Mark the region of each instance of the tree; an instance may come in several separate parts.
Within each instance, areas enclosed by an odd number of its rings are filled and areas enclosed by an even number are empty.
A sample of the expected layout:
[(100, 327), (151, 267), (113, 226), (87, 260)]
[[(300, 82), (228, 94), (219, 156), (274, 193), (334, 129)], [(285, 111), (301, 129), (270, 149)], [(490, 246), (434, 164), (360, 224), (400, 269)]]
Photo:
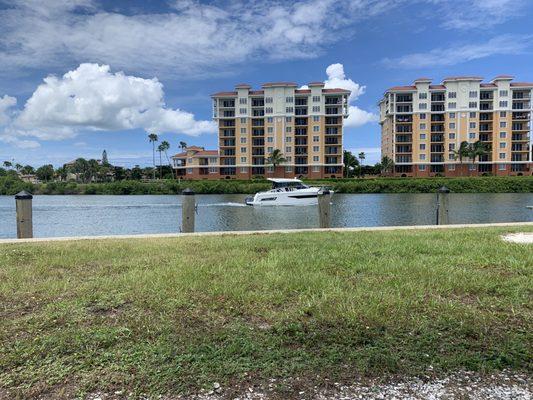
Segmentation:
[(286, 162), (286, 158), (282, 154), (281, 150), (277, 149), (274, 149), (273, 151), (267, 159), (267, 164), (268, 164), (272, 165), (274, 169), (274, 173), (277, 166), (282, 163)]
[(349, 151), (345, 150), (343, 153), (344, 175), (345, 179), (353, 176), (353, 173), (358, 166), (359, 162), (355, 156)]
[(104, 148), (102, 155), (101, 163), (103, 166), (107, 166), (110, 165), (108, 159), (107, 153), (105, 149)]
[(12, 168), (13, 165), (12, 162), (8, 161), (4, 161), (3, 163), (4, 167), (8, 169)]
[(73, 166), (72, 165), (72, 170), (76, 175), (78, 179), (81, 179), (81, 181), (87, 183), (90, 179), (90, 170), (88, 161), (83, 158), (80, 158), (76, 159)]
[(381, 171), (379, 171), (383, 174), (391, 173), (394, 167), (394, 161), (390, 158), (387, 156), (383, 156), (381, 162)]
[(360, 161), (360, 166), (358, 171), (359, 173), (359, 177), (361, 177), (362, 173), (362, 169), (363, 163), (366, 157), (365, 153), (364, 152), (360, 152), (358, 155), (358, 157)]
[(21, 170), (22, 174), (29, 175), (33, 174), (35, 173), (35, 169), (30, 165), (25, 165)]
[(63, 167), (57, 168), (56, 171), (56, 177), (58, 177), (61, 181), (65, 181), (67, 179), (68, 173), (68, 167), (67, 169), (64, 165)]
[(458, 149), (453, 151), (455, 159), (459, 159), (459, 160), (461, 167), (460, 166), (461, 171), (461, 175), (463, 174), (463, 170), (462, 166), (463, 162), (463, 159), (470, 156), (470, 144), (466, 141), (462, 141)]
[(170, 143), (167, 141), (162, 141), (160, 146), (159, 147), (164, 153), (167, 160), (168, 165), (169, 165), (172, 176), (172, 178), (174, 178), (174, 174), (172, 166), (167, 152), (170, 147)]
[(473, 162), (474, 165), (476, 161), (476, 158), (480, 159), (484, 156), (490, 153), (490, 145), (478, 140), (478, 141), (469, 145), (469, 149), (468, 153)]
[(136, 180), (141, 180), (143, 176), (143, 172), (139, 165), (135, 165), (133, 169), (132, 167), (131, 174), (131, 179)]
[(20, 173), (23, 167), (21, 164), (17, 163), (16, 162), (15, 167), (16, 171)]
[(179, 144), (179, 148), (182, 148), (180, 149), (184, 150), (188, 147), (187, 146), (186, 142), (182, 141), (180, 141)]
[(89, 159), (91, 160), (88, 160), (88, 172), (87, 181), (97, 180), (97, 178), (99, 174), (100, 166), (97, 161), (98, 160), (93, 159)]
[(155, 169), (156, 165), (155, 160), (155, 144), (158, 140), (158, 138), (157, 134), (153, 133), (152, 133), (148, 135), (149, 141), (151, 144), (152, 142), (153, 150), (153, 167), (154, 165), (153, 174), (153, 179), (155, 179)]
[(54, 169), (52, 165), (48, 164), (49, 165), (44, 165), (40, 167), (36, 170), (36, 175), (38, 179), (45, 182), (49, 181), (53, 178), (54, 174)]
[(159, 178), (162, 179), (162, 152), (166, 151), (165, 150), (165, 147), (162, 142), (158, 147), (157, 150), (159, 154)]

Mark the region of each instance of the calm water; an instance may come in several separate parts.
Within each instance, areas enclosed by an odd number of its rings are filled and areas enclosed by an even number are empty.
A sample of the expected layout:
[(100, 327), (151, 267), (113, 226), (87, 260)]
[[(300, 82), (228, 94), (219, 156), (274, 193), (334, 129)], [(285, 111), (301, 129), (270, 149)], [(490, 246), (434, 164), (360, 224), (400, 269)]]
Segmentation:
[[(35, 237), (119, 234), (168, 233), (179, 232), (181, 213), (181, 196), (147, 195), (143, 196), (35, 196), (33, 201), (34, 219), (34, 233)], [(243, 205), (245, 195), (197, 195), (198, 213), (196, 220), (197, 231), (249, 230), (318, 227), (317, 206), (269, 207), (252, 207)], [(339, 227), (408, 225), (433, 224), (435, 220), (435, 194), (335, 194), (333, 198), (333, 209), (332, 226)], [(450, 194), (449, 206), (451, 223), (519, 222), (533, 221), (533, 210), (527, 209), (526, 205), (533, 205), (533, 194)], [(15, 202), (12, 196), (0, 196), (0, 238), (16, 238)]]

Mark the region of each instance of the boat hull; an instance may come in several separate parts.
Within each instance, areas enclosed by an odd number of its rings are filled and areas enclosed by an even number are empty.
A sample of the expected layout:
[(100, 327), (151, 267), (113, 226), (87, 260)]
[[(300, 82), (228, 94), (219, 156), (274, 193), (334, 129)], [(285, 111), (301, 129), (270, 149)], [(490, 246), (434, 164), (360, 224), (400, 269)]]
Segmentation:
[(270, 191), (257, 193), (255, 196), (249, 197), (245, 201), (247, 205), (254, 206), (282, 206), (305, 205), (316, 205), (318, 202), (318, 194), (321, 188), (307, 188), (307, 189), (288, 191)]

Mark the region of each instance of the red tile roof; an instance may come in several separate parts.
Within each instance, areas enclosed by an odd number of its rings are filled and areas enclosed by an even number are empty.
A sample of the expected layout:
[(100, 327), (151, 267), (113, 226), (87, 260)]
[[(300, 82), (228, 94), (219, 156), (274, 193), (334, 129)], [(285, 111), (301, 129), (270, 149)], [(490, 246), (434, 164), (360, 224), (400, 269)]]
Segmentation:
[(311, 93), (311, 90), (309, 89), (299, 89), (295, 90), (295, 93), (302, 94), (307, 94)]
[(252, 95), (257, 95), (264, 94), (264, 90), (256, 90), (254, 91), (250, 91), (249, 94)]
[(422, 78), (418, 78), (414, 80), (414, 82), (423, 81), (432, 81), (432, 79), (430, 78), (424, 77), (420, 77)]
[(319, 86), (319, 85), (323, 86), (325, 85), (324, 82), (320, 82), (319, 81), (315, 82), (312, 82), (307, 85), (310, 86)]
[(451, 80), (483, 80), (483, 77), (475, 76), (454, 76), (450, 77), (447, 77), (443, 79), (443, 82)]
[(510, 86), (515, 87), (533, 87), (533, 83), (529, 82), (514, 82), (510, 84)]
[(266, 87), (281, 86), (297, 86), (297, 84), (293, 82), (269, 82), (262, 84), (262, 87)]
[[(218, 156), (218, 150), (201, 150), (199, 151), (198, 151), (189, 157), (195, 158), (193, 157), (214, 156)], [(172, 158), (187, 158), (187, 152), (180, 152), (182, 153), (175, 154)], [(186, 149), (188, 150), (192, 148), (196, 149), (197, 148), (203, 149), (203, 148), (195, 146), (190, 147)]]
[(337, 88), (331, 88), (327, 89), (322, 89), (322, 92), (325, 93), (350, 93), (350, 91), (345, 89)]
[(245, 83), (242, 83), (235, 85), (235, 88), (251, 88), (251, 85)]
[(481, 82), (480, 87), (497, 87), (497, 85), (493, 83), (482, 83)]
[(395, 86), (388, 89), (387, 91), (392, 91), (409, 90), (416, 90), (416, 86), (410, 85), (412, 86)]
[(228, 92), (218, 92), (211, 95), (211, 97), (230, 97), (237, 96), (237, 92), (232, 92), (226, 91)]
[(195, 154), (194, 156), (218, 156), (218, 150), (203, 150), (205, 151), (201, 151)]
[(508, 75), (499, 75), (492, 79), (494, 80), (501, 79), (514, 79), (514, 76)]
[(447, 88), (443, 85), (429, 85), (429, 88), (432, 89), (444, 89)]

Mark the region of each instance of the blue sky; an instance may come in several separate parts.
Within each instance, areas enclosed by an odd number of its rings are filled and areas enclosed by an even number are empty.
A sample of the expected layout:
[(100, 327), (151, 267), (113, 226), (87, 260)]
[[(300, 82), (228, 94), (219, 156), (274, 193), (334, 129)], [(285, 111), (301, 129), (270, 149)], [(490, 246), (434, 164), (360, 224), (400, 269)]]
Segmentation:
[(151, 163), (151, 148), (146, 138), (148, 130), (154, 130), (171, 144), (171, 152), (177, 152), (179, 141), (216, 149), (216, 136), (211, 120), (211, 92), (232, 89), (236, 83), (246, 82), (256, 87), (267, 81), (294, 81), (302, 85), (316, 80), (335, 82), (348, 88), (355, 88), (351, 101), (353, 115), (345, 132), (345, 147), (356, 152), (365, 151), (369, 164), (379, 160), (380, 130), (376, 118), (378, 101), (388, 87), (412, 82), (417, 77), (429, 77), (438, 82), (447, 75), (480, 75), (489, 80), (498, 74), (512, 74), (520, 81), (533, 81), (533, 2), (525, 0), (380, 0), (224, 1), (126, 0), (122, 1), (76, 0), (0, 0), (0, 159), (37, 165), (49, 162), (58, 165), (77, 157), (99, 158), (103, 149), (107, 150), (111, 163), (127, 166)]

